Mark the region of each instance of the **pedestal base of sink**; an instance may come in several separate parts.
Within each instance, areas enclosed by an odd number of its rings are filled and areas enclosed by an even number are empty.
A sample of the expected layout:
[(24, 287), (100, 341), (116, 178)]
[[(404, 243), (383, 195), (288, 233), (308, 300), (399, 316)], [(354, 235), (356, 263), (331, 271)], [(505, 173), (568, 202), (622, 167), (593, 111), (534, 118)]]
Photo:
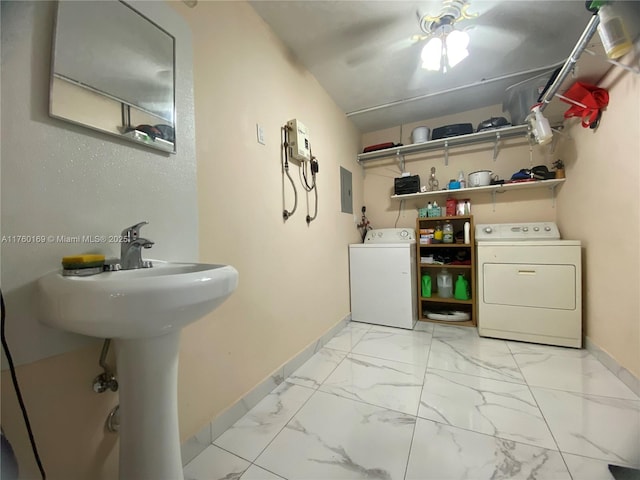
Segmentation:
[(180, 331), (161, 336), (139, 339), (114, 339), (118, 376), (120, 404), (120, 417), (119, 480), (183, 480), (178, 421), (177, 394), (178, 356)]

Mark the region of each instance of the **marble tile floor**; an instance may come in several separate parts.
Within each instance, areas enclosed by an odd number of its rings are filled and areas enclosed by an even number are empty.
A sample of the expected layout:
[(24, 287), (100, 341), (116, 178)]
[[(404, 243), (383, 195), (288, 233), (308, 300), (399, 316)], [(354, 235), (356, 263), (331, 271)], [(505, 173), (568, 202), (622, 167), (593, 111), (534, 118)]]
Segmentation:
[(640, 399), (588, 351), (483, 338), (472, 328), (419, 322), (413, 331), (351, 322), (319, 351), (184, 468), (185, 480), (310, 480), (359, 479), (402, 480), (481, 479), (611, 480), (608, 463), (640, 469)]

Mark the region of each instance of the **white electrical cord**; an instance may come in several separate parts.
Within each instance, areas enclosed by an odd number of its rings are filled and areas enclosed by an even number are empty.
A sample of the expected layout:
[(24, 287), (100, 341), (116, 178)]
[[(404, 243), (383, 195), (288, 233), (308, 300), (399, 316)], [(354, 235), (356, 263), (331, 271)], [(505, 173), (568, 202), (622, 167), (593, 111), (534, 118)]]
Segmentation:
[(308, 162), (303, 162), (304, 165), (301, 165), (299, 171), (299, 175), (301, 183), (303, 187), (307, 192), (311, 192), (315, 187), (315, 174), (312, 174), (312, 177), (313, 181), (311, 185), (308, 184), (307, 175), (307, 163), (310, 163)]
[[(308, 162), (304, 162), (304, 166), (300, 168), (303, 178), (303, 188), (308, 192), (314, 191), (315, 200), (314, 207), (314, 216), (307, 215), (306, 220), (307, 224), (310, 225), (310, 223), (316, 219), (318, 212), (318, 190), (316, 186), (317, 159), (313, 156), (312, 152), (311, 145), (309, 145), (310, 161)], [(309, 186), (306, 173), (307, 169), (307, 163), (311, 165), (312, 184)]]
[(315, 174), (313, 174), (314, 180), (314, 184), (314, 188), (313, 188), (315, 196), (315, 200), (314, 215), (312, 216), (307, 215), (306, 219), (307, 223), (308, 224), (309, 224), (316, 219), (318, 212), (318, 190), (315, 186), (316, 186), (315, 181)]
[(395, 222), (394, 227), (397, 228), (397, 226), (402, 210), (403, 205), (405, 200), (401, 200), (400, 203), (400, 205), (398, 215)]
[[(286, 125), (281, 129), (282, 133), (282, 139), (283, 153), (281, 156), (282, 163), (282, 167), (285, 173), (289, 179), (293, 188), (294, 194), (294, 204), (293, 209), (289, 212), (285, 207), (283, 210), (283, 217), (285, 221), (292, 216), (295, 212), (297, 208), (297, 190), (294, 182), (289, 172), (288, 157), (288, 128)], [(284, 190), (283, 193), (283, 206), (285, 202), (284, 195)]]

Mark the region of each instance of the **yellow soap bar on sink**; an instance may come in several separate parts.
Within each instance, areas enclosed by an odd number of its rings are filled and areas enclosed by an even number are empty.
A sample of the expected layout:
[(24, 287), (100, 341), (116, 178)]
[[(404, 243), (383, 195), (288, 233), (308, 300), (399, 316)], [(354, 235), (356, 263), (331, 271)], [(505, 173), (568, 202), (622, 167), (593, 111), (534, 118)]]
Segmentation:
[(72, 269), (91, 268), (100, 266), (104, 265), (105, 260), (105, 256), (100, 254), (82, 254), (80, 255), (66, 256), (62, 258), (62, 264), (63, 268), (68, 269)]

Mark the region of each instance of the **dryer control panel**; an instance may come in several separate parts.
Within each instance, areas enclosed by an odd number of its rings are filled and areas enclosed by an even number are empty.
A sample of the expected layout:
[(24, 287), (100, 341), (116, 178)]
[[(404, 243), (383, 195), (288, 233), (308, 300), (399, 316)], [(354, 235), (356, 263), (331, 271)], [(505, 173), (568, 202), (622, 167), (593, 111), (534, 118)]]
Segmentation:
[(530, 222), (528, 223), (481, 224), (476, 225), (476, 231), (475, 238), (477, 242), (484, 241), (514, 241), (537, 240), (560, 240), (560, 233), (558, 227), (554, 222)]
[(384, 229), (378, 229), (370, 230), (366, 235), (364, 243), (366, 244), (377, 243), (411, 243), (415, 242), (415, 231), (410, 228), (386, 228)]

